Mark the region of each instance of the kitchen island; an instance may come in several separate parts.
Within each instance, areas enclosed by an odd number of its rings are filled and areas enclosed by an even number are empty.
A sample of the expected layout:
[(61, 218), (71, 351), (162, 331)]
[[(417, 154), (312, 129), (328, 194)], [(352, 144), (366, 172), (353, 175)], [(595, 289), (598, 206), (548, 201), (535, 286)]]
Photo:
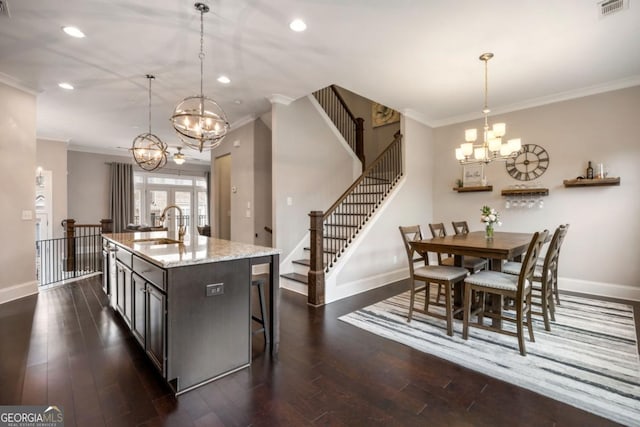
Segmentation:
[(279, 251), (275, 249), (202, 236), (185, 236), (184, 242), (178, 242), (174, 233), (160, 232), (104, 234), (105, 272), (103, 288), (109, 297), (110, 304), (122, 317), (132, 333), (161, 374), (177, 395), (251, 365), (251, 285), (253, 269), (263, 264), (269, 271), (268, 323), (264, 326), (269, 329), (271, 339), (268, 348), (272, 355), (277, 355), (279, 342), (278, 285)]

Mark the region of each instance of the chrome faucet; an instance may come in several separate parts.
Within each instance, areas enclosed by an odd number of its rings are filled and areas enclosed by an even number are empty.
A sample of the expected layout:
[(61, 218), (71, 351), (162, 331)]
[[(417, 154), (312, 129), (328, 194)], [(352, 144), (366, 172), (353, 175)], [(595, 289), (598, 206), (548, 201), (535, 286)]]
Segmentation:
[(169, 209), (174, 208), (178, 210), (179, 215), (178, 236), (178, 241), (183, 242), (186, 232), (186, 228), (183, 222), (183, 214), (182, 210), (179, 206), (175, 205), (170, 205), (165, 207), (160, 217), (160, 222), (164, 224), (165, 220), (165, 214)]

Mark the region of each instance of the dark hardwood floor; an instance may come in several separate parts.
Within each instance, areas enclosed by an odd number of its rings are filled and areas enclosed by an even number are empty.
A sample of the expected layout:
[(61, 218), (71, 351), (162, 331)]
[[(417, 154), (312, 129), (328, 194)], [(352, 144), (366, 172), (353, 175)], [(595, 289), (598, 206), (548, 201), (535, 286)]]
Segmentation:
[[(279, 358), (274, 360), (262, 352), (262, 335), (254, 336), (253, 366), (175, 398), (119, 318), (106, 304), (99, 276), (42, 292), (38, 295), (0, 305), (0, 405), (58, 405), (64, 408), (65, 426), (338, 426), (604, 426), (616, 424), (575, 408), (469, 370), (360, 330), (337, 320), (339, 316), (403, 291), (407, 283), (400, 283), (343, 300), (318, 309), (307, 307), (305, 298), (285, 290), (281, 292), (281, 341)], [(636, 325), (638, 321), (639, 304), (635, 304)]]

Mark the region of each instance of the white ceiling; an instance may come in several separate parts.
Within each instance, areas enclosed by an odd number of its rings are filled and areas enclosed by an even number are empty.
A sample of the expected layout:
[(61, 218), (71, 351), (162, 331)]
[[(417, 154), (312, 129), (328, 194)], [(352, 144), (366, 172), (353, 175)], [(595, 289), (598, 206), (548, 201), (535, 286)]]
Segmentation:
[[(454, 0), (209, 0), (212, 12), (205, 14), (205, 94), (217, 100), (229, 116), (232, 126), (271, 110), (269, 100), (274, 94), (296, 99), (332, 83), (397, 109), (433, 127), (479, 116), (482, 105), (483, 67), (477, 56), (488, 50), (496, 55), (489, 63), (489, 105), (495, 113), (640, 84), (640, 0), (628, 0), (629, 8), (601, 19), (596, 0)], [(0, 16), (0, 80), (35, 91), (38, 95), (37, 136), (68, 141), (71, 147), (86, 147), (98, 151), (119, 146), (128, 148), (135, 136), (147, 130), (147, 73), (154, 74), (152, 130), (172, 147), (180, 144), (168, 121), (176, 102), (199, 91), (199, 15), (190, 0), (7, 0), (11, 17)], [(60, 30), (63, 25), (75, 25), (87, 33), (84, 39), (72, 39)], [(309, 27), (305, 33), (294, 33), (287, 27), (290, 19), (302, 17)], [(231, 84), (224, 86), (215, 80), (220, 73), (231, 77)], [(67, 92), (56, 85), (65, 80), (77, 88)]]

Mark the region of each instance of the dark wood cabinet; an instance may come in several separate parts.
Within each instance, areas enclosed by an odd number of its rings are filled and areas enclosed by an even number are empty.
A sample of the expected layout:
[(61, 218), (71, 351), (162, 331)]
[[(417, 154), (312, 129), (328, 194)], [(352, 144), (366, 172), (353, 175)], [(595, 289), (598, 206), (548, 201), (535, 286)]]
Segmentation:
[(129, 268), (119, 261), (116, 261), (116, 268), (117, 274), (116, 278), (117, 284), (117, 291), (116, 302), (118, 311), (119, 311), (128, 325), (131, 325), (132, 308), (132, 300), (131, 296), (132, 290), (131, 276), (132, 272)]
[(151, 284), (147, 282), (146, 317), (146, 340), (145, 349), (147, 354), (161, 372), (165, 374), (166, 336), (166, 294)]
[(135, 272), (132, 275), (132, 289), (133, 311), (131, 325), (131, 331), (152, 361), (164, 376), (164, 371), (166, 355), (166, 297), (165, 293), (143, 277)]
[(146, 324), (147, 292), (147, 283), (142, 277), (135, 273), (132, 274), (132, 283), (133, 315), (131, 325), (131, 329), (133, 334), (141, 345), (144, 347), (146, 338)]

